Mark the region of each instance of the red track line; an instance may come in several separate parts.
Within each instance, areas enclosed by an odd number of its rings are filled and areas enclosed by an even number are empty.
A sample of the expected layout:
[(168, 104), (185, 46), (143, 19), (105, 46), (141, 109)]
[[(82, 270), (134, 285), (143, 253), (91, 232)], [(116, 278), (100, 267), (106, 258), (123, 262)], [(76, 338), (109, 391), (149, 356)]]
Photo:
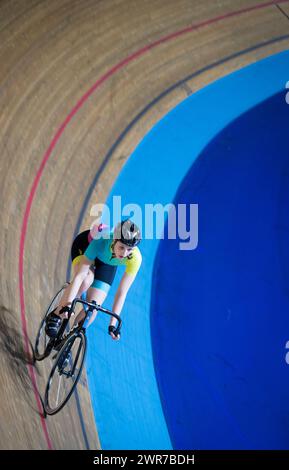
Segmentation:
[[(289, 0), (280, 0), (267, 2), (216, 17), (185, 28), (174, 33), (169, 34), (131, 54), (113, 67), (96, 82), (81, 98), (68, 115), (55, 134), (42, 160), (31, 188), (26, 206), (22, 224), (19, 251), (19, 288), (22, 328), (26, 353), (29, 354), (29, 343), (27, 331), (27, 325), (25, 309), (24, 282), (24, 251), (27, 228), (29, 218), (33, 200), (41, 177), (44, 170), (45, 166), (64, 131), (71, 120), (96, 89), (109, 78), (125, 66), (150, 50), (162, 44), (194, 30), (213, 24), (231, 17), (237, 16), (248, 12), (283, 3), (287, 3)], [(40, 400), (36, 382), (35, 372), (32, 366), (29, 366), (29, 371), (35, 395), (36, 400), (40, 414), (43, 412)], [(49, 449), (52, 449), (52, 444), (48, 432), (45, 420), (41, 415), (41, 423)]]
[[(24, 215), (21, 234), (20, 243), (19, 268), (19, 279), (20, 301), (22, 328), (24, 339), (25, 351), (28, 356), (30, 353), (30, 349), (28, 336), (27, 331), (27, 326), (25, 310), (24, 291), (23, 269), (24, 257), (24, 247), (27, 228), (28, 221), (31, 207), (34, 195), (43, 170), (43, 164), (38, 171), (31, 190), (29, 196)], [(52, 450), (53, 448), (49, 435), (47, 428), (45, 419), (43, 415), (43, 408), (40, 399), (36, 381), (35, 370), (30, 364), (28, 368), (37, 404), (41, 419), (41, 422), (46, 441), (47, 443), (48, 449)]]

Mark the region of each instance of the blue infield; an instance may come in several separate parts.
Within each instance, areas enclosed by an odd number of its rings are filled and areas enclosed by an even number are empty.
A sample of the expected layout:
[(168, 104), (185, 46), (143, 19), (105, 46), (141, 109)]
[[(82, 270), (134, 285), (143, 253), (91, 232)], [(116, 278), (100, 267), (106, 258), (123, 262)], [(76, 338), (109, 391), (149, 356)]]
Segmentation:
[[(289, 339), (289, 105), (285, 102), (286, 84), (289, 80), (289, 53), (284, 51), (234, 73), (193, 94), (162, 119), (143, 140), (128, 160), (111, 191), (108, 202), (111, 208), (113, 196), (121, 196), (122, 204), (137, 203), (144, 210), (145, 204), (198, 204), (198, 243), (194, 250), (179, 250), (180, 239), (143, 240), (141, 247), (143, 262), (141, 270), (128, 296), (123, 313), (124, 324), (122, 338), (118, 343), (111, 341), (107, 334), (108, 319), (100, 316), (89, 330), (88, 377), (95, 417), (103, 449), (289, 449), (289, 367), (286, 361), (286, 346)], [(117, 285), (122, 273), (120, 268), (106, 304), (111, 307)], [(145, 224), (140, 215), (136, 213), (135, 222)]]

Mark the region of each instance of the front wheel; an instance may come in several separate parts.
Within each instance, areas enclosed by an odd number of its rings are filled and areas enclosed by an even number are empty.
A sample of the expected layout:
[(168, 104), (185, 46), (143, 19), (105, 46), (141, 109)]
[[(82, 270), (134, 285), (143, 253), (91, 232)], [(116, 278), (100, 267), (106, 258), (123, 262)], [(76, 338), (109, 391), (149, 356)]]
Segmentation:
[(44, 406), (45, 412), (49, 415), (54, 415), (62, 409), (71, 396), (79, 380), (82, 370), (86, 353), (86, 346), (87, 346), (85, 333), (81, 330), (67, 338), (56, 358), (50, 373), (46, 387), (44, 401)]
[(68, 285), (67, 282), (56, 294), (53, 298), (40, 324), (36, 338), (34, 348), (34, 356), (37, 361), (41, 361), (42, 360), (49, 355), (52, 349), (54, 341), (46, 335), (45, 329), (47, 316), (53, 310), (58, 306), (64, 291)]

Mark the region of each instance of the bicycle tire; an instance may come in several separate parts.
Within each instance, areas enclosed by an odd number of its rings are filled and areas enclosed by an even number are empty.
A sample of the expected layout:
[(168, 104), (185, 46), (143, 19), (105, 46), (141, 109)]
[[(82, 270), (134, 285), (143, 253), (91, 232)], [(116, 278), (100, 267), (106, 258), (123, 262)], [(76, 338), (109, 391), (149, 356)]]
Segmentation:
[(48, 315), (57, 305), (56, 299), (60, 296), (69, 283), (65, 283), (61, 288), (54, 296), (50, 303), (42, 320), (38, 329), (38, 330), (35, 341), (34, 348), (34, 356), (35, 360), (40, 361), (41, 361), (47, 357), (48, 357), (53, 347), (53, 343), (54, 342), (49, 339), (46, 345), (46, 343), (45, 342), (45, 347), (41, 348), (43, 349), (41, 352), (39, 346), (41, 335), (44, 334), (44, 338), (46, 338), (45, 327), (45, 322)]
[[(67, 338), (59, 352), (56, 358), (49, 375), (45, 390), (44, 401), (44, 409), (47, 415), (53, 415), (59, 412), (65, 405), (68, 401), (72, 395), (78, 382), (81, 375), (84, 364), (85, 356), (86, 356), (87, 342), (86, 336), (83, 330), (80, 330), (67, 337)], [(63, 361), (62, 355), (72, 350), (73, 344), (78, 338), (80, 338), (81, 343), (81, 349), (84, 348), (77, 371), (70, 389), (62, 400), (54, 406), (52, 404), (52, 398), (50, 401), (49, 394), (52, 388), (53, 378), (54, 374), (58, 373), (60, 378), (63, 375), (68, 377), (70, 374), (64, 374), (63, 370), (59, 372), (59, 367), (61, 370), (60, 362)], [(75, 361), (72, 368), (76, 366)], [(77, 352), (77, 354), (81, 354)]]

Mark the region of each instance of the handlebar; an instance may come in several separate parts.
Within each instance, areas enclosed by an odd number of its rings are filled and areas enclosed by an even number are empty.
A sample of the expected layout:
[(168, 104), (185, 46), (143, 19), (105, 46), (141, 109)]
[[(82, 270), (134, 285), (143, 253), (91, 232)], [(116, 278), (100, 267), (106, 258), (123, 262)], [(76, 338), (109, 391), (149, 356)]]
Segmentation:
[(75, 298), (72, 303), (71, 306), (71, 312), (73, 312), (76, 304), (80, 303), (89, 307), (89, 310), (95, 310), (100, 311), (109, 315), (113, 317), (117, 320), (118, 324), (117, 325), (117, 330), (120, 331), (122, 325), (122, 321), (119, 315), (118, 315), (111, 311), (102, 307), (95, 302), (96, 301), (88, 302), (79, 298)]

